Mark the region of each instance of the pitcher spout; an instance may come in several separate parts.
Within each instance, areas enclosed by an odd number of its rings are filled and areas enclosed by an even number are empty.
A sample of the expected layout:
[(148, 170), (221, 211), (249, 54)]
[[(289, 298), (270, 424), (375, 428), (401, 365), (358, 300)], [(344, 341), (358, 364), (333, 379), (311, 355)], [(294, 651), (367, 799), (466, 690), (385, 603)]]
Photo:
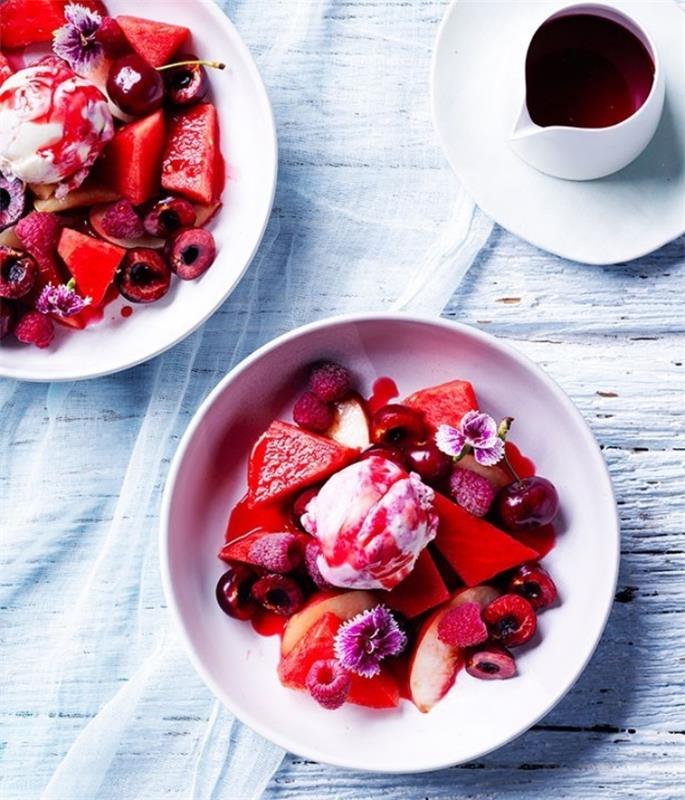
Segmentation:
[(517, 120), (510, 136), (510, 140), (518, 140), (531, 137), (545, 130), (534, 123), (530, 116), (526, 103), (524, 102)]

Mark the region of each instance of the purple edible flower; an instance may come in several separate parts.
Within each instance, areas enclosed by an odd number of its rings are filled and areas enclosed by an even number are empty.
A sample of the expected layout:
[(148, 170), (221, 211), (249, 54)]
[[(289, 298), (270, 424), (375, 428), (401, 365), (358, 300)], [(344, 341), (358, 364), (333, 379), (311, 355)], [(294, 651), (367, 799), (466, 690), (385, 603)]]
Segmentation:
[(436, 445), (443, 453), (458, 459), (472, 450), (477, 462), (484, 466), (492, 466), (498, 463), (504, 456), (504, 442), (498, 432), (498, 426), (492, 417), (475, 409), (466, 413), (457, 427), (443, 424), (439, 426), (435, 436)]
[(36, 309), (43, 314), (52, 314), (63, 318), (72, 316), (80, 312), (91, 303), (91, 298), (87, 297), (83, 298), (75, 291), (75, 282), (72, 278), (67, 284), (56, 285), (49, 283), (43, 288), (36, 302)]
[(66, 61), (75, 72), (86, 70), (97, 64), (102, 58), (104, 51), (102, 46), (95, 36), (103, 20), (98, 13), (78, 4), (70, 3), (65, 8), (64, 12), (67, 23), (53, 33), (53, 50), (55, 54)]
[(380, 673), (380, 663), (385, 657), (398, 655), (406, 647), (407, 637), (399, 627), (392, 613), (384, 605), (378, 605), (373, 608), (362, 612), (341, 625), (335, 637), (334, 648), (336, 657), (343, 668), (366, 678), (371, 678)]

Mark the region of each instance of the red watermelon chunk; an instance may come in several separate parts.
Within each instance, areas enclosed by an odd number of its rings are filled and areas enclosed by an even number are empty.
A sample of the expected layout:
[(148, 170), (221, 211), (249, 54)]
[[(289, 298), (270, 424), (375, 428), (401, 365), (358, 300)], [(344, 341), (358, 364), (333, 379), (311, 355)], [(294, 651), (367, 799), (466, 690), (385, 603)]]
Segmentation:
[[(287, 655), (281, 658), (278, 668), (278, 675), (282, 684), (290, 689), (306, 689), (306, 677), (312, 665), (319, 659), (334, 659), (334, 638), (341, 624), (341, 620), (332, 612), (328, 612), (315, 622)], [(382, 668), (381, 672), (373, 678), (364, 678), (352, 674), (351, 687), (347, 702), (373, 708), (390, 708), (398, 706), (400, 694), (398, 682), (388, 669)]]
[[(0, 52), (0, 85), (9, 77), (14, 73), (11, 67), (9, 62), (2, 52)], [(2, 15), (0, 11), (0, 20)]]
[(400, 696), (399, 685), (397, 680), (387, 668), (382, 667), (380, 673), (372, 678), (364, 678), (356, 675), (352, 675), (350, 691), (346, 702), (377, 709), (398, 707)]
[[(23, 47), (36, 43), (52, 41), (53, 31), (65, 24), (64, 8), (72, 0), (1, 0), (0, 5), (0, 43), (2, 47), (10, 49)], [(104, 4), (98, 0), (79, 0), (80, 4), (103, 15), (108, 14)]]
[(438, 534), (434, 544), (468, 586), (475, 586), (511, 568), (539, 557), (538, 552), (528, 547), (484, 520), (472, 515), (436, 491), (435, 500), (435, 507), (440, 519)]
[(382, 595), (383, 601), (391, 608), (401, 613), (410, 619), (447, 601), (450, 595), (447, 587), (433, 559), (428, 550), (424, 549), (421, 553), (411, 573), (403, 581), (390, 591)]
[(457, 425), (461, 419), (468, 411), (478, 409), (478, 402), (473, 387), (470, 382), (461, 380), (454, 380), (446, 383), (418, 391), (406, 398), (405, 404), (423, 412), (427, 422), (432, 428), (436, 428), (441, 424)]
[(102, 303), (113, 280), (117, 268), (126, 252), (123, 248), (83, 234), (72, 229), (64, 228), (58, 246), (58, 253), (65, 262), (76, 282), (77, 289), (81, 295), (90, 297), (94, 307)]
[(127, 15), (120, 15), (116, 19), (133, 49), (153, 67), (160, 67), (170, 62), (172, 56), (183, 46), (190, 34), (190, 30), (185, 27)]
[(170, 118), (168, 135), (162, 163), (162, 187), (168, 191), (181, 194), (195, 202), (206, 204), (216, 202), (223, 189), (224, 177), (223, 160), (220, 151), (220, 139), (218, 117), (215, 107), (208, 103), (202, 103), (187, 110), (173, 114)]
[(162, 154), (165, 141), (165, 120), (163, 111), (160, 110), (144, 118), (125, 125), (117, 132), (98, 161), (97, 171), (101, 181), (120, 195), (128, 198), (135, 205), (140, 205), (159, 193)]
[(358, 455), (358, 451), (342, 446), (334, 441), (314, 434), (277, 419), (258, 440), (252, 450), (248, 467), (248, 503), (251, 507), (279, 499), (322, 481), (353, 461)]

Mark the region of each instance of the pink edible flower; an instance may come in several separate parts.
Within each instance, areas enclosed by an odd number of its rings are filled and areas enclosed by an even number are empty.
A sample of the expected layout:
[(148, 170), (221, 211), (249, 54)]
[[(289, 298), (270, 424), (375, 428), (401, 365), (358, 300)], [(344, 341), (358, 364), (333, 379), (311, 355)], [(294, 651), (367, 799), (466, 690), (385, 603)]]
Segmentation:
[(373, 608), (362, 612), (341, 625), (335, 637), (334, 648), (336, 657), (343, 668), (366, 678), (371, 678), (380, 673), (380, 663), (385, 657), (398, 655), (406, 646), (407, 638), (390, 611), (384, 605), (378, 605)]
[(504, 457), (504, 442), (498, 432), (498, 426), (494, 419), (487, 414), (474, 410), (466, 413), (457, 427), (444, 424), (439, 426), (435, 435), (435, 440), (438, 448), (444, 453), (457, 459), (472, 451), (476, 461), (483, 466), (494, 466)]
[(101, 44), (96, 38), (96, 34), (102, 22), (102, 17), (97, 13), (79, 4), (71, 3), (65, 7), (64, 13), (67, 23), (53, 33), (53, 51), (76, 71), (86, 69), (97, 64), (103, 57), (104, 50)]
[(51, 314), (64, 318), (73, 316), (79, 313), (92, 302), (90, 297), (81, 297), (75, 290), (75, 282), (72, 278), (67, 284), (56, 285), (49, 283), (43, 288), (36, 302), (36, 309), (43, 314)]

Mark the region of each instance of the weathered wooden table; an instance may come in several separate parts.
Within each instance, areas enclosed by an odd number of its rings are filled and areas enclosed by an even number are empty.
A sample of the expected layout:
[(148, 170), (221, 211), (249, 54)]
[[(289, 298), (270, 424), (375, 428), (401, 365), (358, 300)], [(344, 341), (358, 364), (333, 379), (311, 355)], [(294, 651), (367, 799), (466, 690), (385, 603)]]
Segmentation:
[[(261, 249), (240, 287), (206, 326), (168, 354), (119, 376), (59, 388), (1, 382), (0, 505), (3, 545), (0, 587), (3, 656), (8, 666), (0, 702), (1, 794), (11, 800), (40, 797), (67, 752), (85, 782), (43, 796), (59, 800), (189, 797), (244, 800), (229, 770), (222, 771), (232, 732), (184, 656), (168, 644), (167, 617), (159, 584), (155, 539), (161, 487), (179, 436), (203, 397), (233, 363), (270, 338), (300, 323), (340, 311), (388, 309), (413, 272), (448, 236), (458, 189), (434, 139), (429, 117), (427, 89), (431, 44), (445, 4), (428, 0), (235, 0), (223, 4), (256, 56), (274, 103), (280, 138), (280, 176), (274, 212)], [(446, 301), (445, 315), (506, 338), (544, 367), (575, 401), (597, 435), (613, 477), (622, 524), (622, 562), (616, 603), (599, 649), (575, 688), (546, 719), (517, 741), (473, 764), (426, 775), (397, 777), (349, 773), (288, 756), (266, 790), (266, 798), (407, 798), (628, 798), (669, 800), (685, 796), (685, 628), (683, 616), (685, 494), (683, 464), (685, 240), (680, 240), (637, 262), (598, 269), (549, 257), (497, 227), (457, 294)], [(200, 774), (203, 757), (213, 768)]]

